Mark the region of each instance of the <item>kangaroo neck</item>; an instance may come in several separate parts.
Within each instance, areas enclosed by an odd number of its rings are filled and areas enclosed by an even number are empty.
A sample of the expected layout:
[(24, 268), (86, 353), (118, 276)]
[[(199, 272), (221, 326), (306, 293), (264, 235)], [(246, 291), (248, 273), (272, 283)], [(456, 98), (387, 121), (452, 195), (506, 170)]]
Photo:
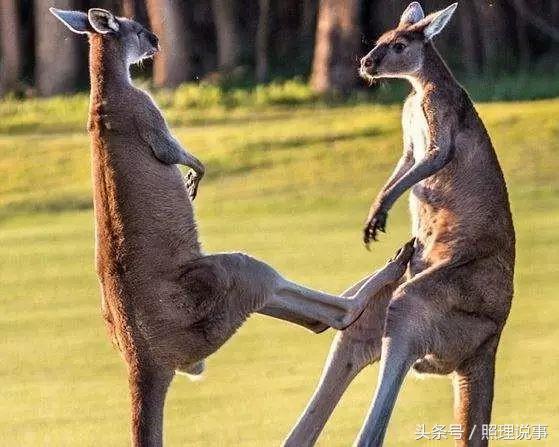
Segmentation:
[(425, 45), (424, 58), (421, 68), (415, 73), (406, 77), (413, 87), (416, 92), (420, 92), (434, 89), (450, 91), (455, 91), (460, 89), (459, 85), (448, 67), (432, 43), (429, 42)]
[(96, 34), (90, 37), (90, 67), (91, 99), (98, 99), (106, 101), (111, 95), (133, 87), (131, 83), (126, 55), (122, 54), (115, 42), (109, 37)]

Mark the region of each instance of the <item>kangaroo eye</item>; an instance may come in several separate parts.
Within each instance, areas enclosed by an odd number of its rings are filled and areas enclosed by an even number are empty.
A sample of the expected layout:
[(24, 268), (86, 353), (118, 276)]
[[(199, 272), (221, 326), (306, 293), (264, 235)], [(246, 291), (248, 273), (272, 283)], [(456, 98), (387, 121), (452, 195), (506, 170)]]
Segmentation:
[(404, 44), (400, 43), (397, 43), (393, 45), (393, 48), (396, 53), (402, 53), (403, 51), (406, 47)]

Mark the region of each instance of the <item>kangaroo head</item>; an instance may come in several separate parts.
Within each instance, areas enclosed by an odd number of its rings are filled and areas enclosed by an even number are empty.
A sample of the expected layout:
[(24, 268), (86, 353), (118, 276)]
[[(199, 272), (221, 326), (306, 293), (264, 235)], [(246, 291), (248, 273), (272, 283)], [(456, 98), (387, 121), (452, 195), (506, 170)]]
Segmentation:
[(403, 13), (397, 27), (383, 34), (378, 40), (375, 47), (361, 60), (360, 75), (366, 79), (408, 77), (419, 71), (423, 64), (425, 49), (433, 37), (437, 35), (446, 25), (457, 7), (457, 2), (445, 9), (433, 13), (425, 17), (422, 8), (418, 2), (412, 2)]
[(145, 58), (153, 56), (159, 49), (159, 41), (156, 35), (137, 22), (123, 17), (116, 17), (109, 11), (97, 8), (89, 9), (87, 13), (79, 11), (72, 11), (50, 8), (50, 12), (72, 31), (79, 34), (99, 35), (104, 39), (109, 39), (128, 65), (136, 63)]

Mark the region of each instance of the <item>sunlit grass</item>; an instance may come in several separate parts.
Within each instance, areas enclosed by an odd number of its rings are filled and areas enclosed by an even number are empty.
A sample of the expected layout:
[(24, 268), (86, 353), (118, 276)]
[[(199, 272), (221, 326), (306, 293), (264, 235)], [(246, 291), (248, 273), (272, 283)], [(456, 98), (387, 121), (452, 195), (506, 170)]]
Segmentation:
[[(110, 346), (100, 317), (98, 288), (93, 266), (93, 239), (88, 141), (84, 129), (87, 98), (80, 96), (60, 100), (1, 105), (0, 133), (0, 310), (2, 403), (0, 407), (0, 446), (125, 445), (128, 441), (128, 403), (123, 362)], [(330, 108), (317, 103), (296, 108), (276, 106), (254, 108), (182, 110), (173, 103), (163, 101), (180, 140), (207, 164), (208, 173), (195, 204), (205, 250), (242, 250), (264, 259), (295, 280), (335, 293), (381, 264), (408, 235), (409, 221), (404, 198), (398, 203), (389, 220), (388, 233), (370, 254), (360, 245), (360, 228), (370, 201), (400, 154), (399, 106), (379, 106), (364, 103)], [(557, 296), (559, 225), (559, 99), (529, 103), (483, 104), (479, 108), (493, 138), (508, 180), (518, 237), (518, 256), (515, 303), (502, 339), (498, 364), (494, 420), (497, 424), (549, 424), (548, 441), (507, 441), (507, 445), (554, 446), (559, 443), (557, 352), (559, 303)], [(219, 352), (209, 359), (206, 381), (194, 384), (181, 377), (172, 386), (166, 410), (166, 440), (168, 445), (227, 445), (258, 446), (279, 445), (303, 408), (317, 380), (332, 334), (317, 336), (269, 318), (255, 317)], [(416, 425), (452, 424), (452, 396), (448, 380), (409, 380), (402, 391), (388, 433), (387, 446), (426, 445), (413, 439)], [(363, 373), (349, 391), (320, 440), (322, 446), (347, 446), (356, 435), (374, 390), (377, 367)], [(451, 441), (438, 441), (436, 445), (451, 445)]]

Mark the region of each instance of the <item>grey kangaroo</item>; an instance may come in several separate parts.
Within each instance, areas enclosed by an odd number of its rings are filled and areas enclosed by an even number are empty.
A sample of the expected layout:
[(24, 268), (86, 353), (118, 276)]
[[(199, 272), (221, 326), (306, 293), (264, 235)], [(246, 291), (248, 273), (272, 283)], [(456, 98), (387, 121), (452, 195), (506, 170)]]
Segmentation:
[(412, 2), (404, 12), (397, 27), (381, 36), (376, 45), (361, 61), (360, 74), (366, 78), (405, 78), (411, 83), (413, 90), (405, 102), (402, 119), (404, 139), (403, 155), (371, 208), (364, 231), (364, 240), (367, 245), (385, 231), (387, 214), (394, 202), (411, 187), (410, 203), (413, 233), (416, 242), (406, 281), (397, 287), (388, 287), (352, 326), (338, 335), (333, 344), (318, 387), (304, 413), (286, 441), (286, 445), (300, 447), (314, 444), (334, 407), (353, 378), (368, 364), (380, 359), (379, 378), (373, 404), (356, 442), (357, 446), (381, 446), (402, 381), (411, 367), (418, 373), (450, 375), (453, 379), (455, 402), (455, 419), (463, 431), (458, 446), (486, 446), (487, 442), (482, 435), (482, 424), (489, 424), (491, 415), (496, 349), (511, 306), (515, 255), (515, 237), (505, 181), (490, 139), (467, 94), (457, 82), (432, 44), (432, 40), (447, 24), (456, 8), (456, 4), (425, 17), (419, 2)]
[[(74, 32), (88, 35), (90, 46), (90, 69), (91, 91), (88, 129), (91, 141), (96, 239), (96, 266), (102, 293), (102, 312), (112, 339), (127, 363), (132, 411), (132, 438), (134, 446), (157, 447), (162, 445), (162, 425), (164, 401), (168, 387), (176, 370), (196, 375), (203, 371), (203, 360), (228, 340), (253, 311), (298, 324), (315, 332), (320, 332), (330, 327), (341, 329), (352, 323), (365, 309), (371, 297), (403, 276), (414, 246), (410, 242), (382, 269), (359, 282), (341, 297), (312, 290), (287, 280), (266, 264), (241, 253), (206, 255), (201, 251), (190, 197), (194, 198), (205, 167), (194, 156), (185, 151), (171, 134), (161, 113), (148, 94), (132, 85), (129, 75), (129, 65), (158, 52), (158, 38), (137, 22), (118, 17), (103, 9), (90, 9), (88, 13), (51, 9), (52, 13)], [(194, 171), (187, 186), (184, 182), (176, 163), (184, 164)]]

